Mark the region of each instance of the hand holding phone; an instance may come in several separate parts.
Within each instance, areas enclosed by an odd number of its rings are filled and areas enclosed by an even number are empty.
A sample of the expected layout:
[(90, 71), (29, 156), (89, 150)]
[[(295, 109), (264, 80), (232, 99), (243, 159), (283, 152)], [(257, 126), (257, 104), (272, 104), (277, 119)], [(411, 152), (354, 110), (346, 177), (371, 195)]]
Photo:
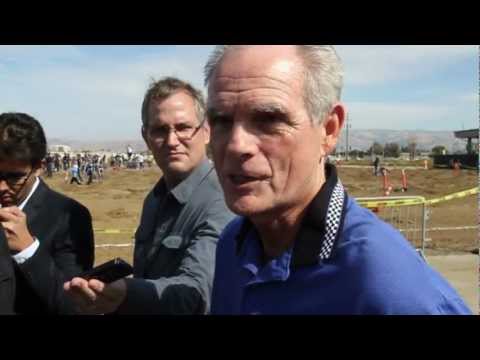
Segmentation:
[(101, 281), (105, 283), (110, 283), (125, 277), (133, 273), (133, 267), (121, 258), (116, 258), (94, 268), (81, 273), (78, 277), (88, 280), (92, 279), (96, 279)]

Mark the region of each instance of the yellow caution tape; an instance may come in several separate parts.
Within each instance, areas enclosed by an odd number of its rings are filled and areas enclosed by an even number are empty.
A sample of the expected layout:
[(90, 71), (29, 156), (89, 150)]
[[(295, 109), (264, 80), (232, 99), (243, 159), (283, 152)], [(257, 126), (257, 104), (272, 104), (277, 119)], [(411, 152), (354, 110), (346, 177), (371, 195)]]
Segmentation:
[(410, 199), (394, 200), (388, 200), (388, 198), (384, 200), (378, 201), (358, 200), (359, 204), (367, 208), (389, 207), (418, 205), (423, 204), (430, 205), (454, 199), (461, 198), (479, 193), (479, 189), (480, 188), (476, 187), (471, 189), (455, 193), (434, 199), (427, 200), (421, 196), (414, 198)]
[(445, 201), (448, 201), (454, 199), (461, 198), (479, 193), (479, 188), (477, 187), (471, 189), (451, 194), (440, 198), (428, 200), (426, 203), (429, 205), (434, 204)]
[(409, 206), (414, 205), (423, 204), (427, 201), (425, 200), (427, 199), (420, 197), (411, 199), (394, 200), (368, 201), (362, 200), (358, 200), (358, 203), (363, 206), (367, 208), (389, 207), (402, 206)]
[(135, 233), (136, 229), (103, 229), (95, 228), (94, 231), (95, 233), (114, 234), (128, 233), (131, 234)]

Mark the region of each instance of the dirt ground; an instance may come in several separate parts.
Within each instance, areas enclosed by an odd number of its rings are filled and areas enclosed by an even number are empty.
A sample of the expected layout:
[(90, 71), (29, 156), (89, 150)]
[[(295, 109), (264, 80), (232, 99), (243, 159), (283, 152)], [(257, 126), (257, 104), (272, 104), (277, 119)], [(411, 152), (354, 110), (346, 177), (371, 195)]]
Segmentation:
[(478, 256), (465, 254), (459, 255), (429, 255), (428, 252), (426, 258), (429, 264), (444, 276), (456, 289), (470, 308), (474, 314), (479, 314), (479, 290), (477, 286), (474, 285), (478, 283), (478, 273), (479, 265)]
[[(45, 178), (46, 182), (54, 189), (76, 199), (89, 208), (92, 214), (95, 231), (96, 251), (96, 264), (102, 263), (114, 257), (119, 256), (132, 263), (133, 230), (138, 226), (143, 199), (160, 177), (162, 173), (156, 166), (142, 171), (126, 169), (117, 170), (107, 169), (103, 182), (96, 182), (88, 186), (65, 183), (63, 174), (55, 174), (53, 178)], [(469, 255), (473, 249), (478, 249), (479, 243), (478, 228), (458, 229), (427, 231), (427, 260), (449, 279), (466, 300), (474, 311), (478, 313), (478, 256)], [(407, 169), (408, 192), (404, 193), (396, 191), (401, 187), (401, 169), (391, 166), (390, 181), (394, 189), (392, 196), (405, 195), (421, 195), (428, 199), (432, 199), (478, 186), (478, 172), (473, 170), (462, 170), (458, 173), (445, 169)], [(429, 209), (430, 216), (426, 228), (478, 227), (478, 198), (474, 195), (432, 205)], [(376, 196), (383, 196), (382, 177), (373, 177), (371, 167), (344, 167), (340, 165), (338, 169), (339, 175), (349, 194), (355, 197)]]
[[(408, 190), (403, 194), (400, 190), (402, 182), (401, 168), (390, 167), (389, 181), (394, 189), (391, 196), (419, 195), (432, 200), (450, 194), (473, 188), (478, 186), (478, 172), (473, 170), (462, 170), (458, 173), (445, 169), (410, 169), (406, 171)], [(427, 229), (433, 228), (474, 227), (478, 226), (478, 196), (474, 195), (439, 203), (428, 207), (429, 217), (427, 224)], [(437, 254), (464, 253), (479, 247), (478, 228), (457, 230), (427, 231), (426, 237), (428, 241), (426, 247)], [(339, 175), (349, 194), (355, 197), (383, 196), (383, 180), (382, 176), (374, 177), (371, 168), (352, 168), (339, 166), (338, 170)]]

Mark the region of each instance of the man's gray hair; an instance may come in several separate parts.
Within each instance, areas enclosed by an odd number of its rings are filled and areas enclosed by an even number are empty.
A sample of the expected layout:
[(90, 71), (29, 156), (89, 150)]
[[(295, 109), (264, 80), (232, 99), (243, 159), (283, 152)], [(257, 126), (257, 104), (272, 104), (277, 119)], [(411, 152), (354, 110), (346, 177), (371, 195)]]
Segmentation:
[[(304, 100), (306, 108), (313, 122), (317, 124), (321, 122), (323, 118), (331, 109), (335, 102), (340, 100), (343, 83), (343, 67), (340, 59), (332, 45), (295, 45), (299, 57), (302, 61), (304, 65)], [(229, 51), (240, 48), (247, 47), (253, 45), (221, 45), (216, 47), (210, 56), (204, 69), (205, 83), (207, 87), (214, 73), (225, 54)]]
[(178, 92), (183, 91), (190, 95), (194, 101), (196, 113), (199, 123), (203, 122), (205, 115), (205, 101), (201, 92), (189, 83), (174, 77), (165, 77), (157, 81), (152, 80), (143, 100), (141, 114), (143, 127), (147, 130), (149, 122), (149, 108), (152, 101), (153, 100), (161, 101)]

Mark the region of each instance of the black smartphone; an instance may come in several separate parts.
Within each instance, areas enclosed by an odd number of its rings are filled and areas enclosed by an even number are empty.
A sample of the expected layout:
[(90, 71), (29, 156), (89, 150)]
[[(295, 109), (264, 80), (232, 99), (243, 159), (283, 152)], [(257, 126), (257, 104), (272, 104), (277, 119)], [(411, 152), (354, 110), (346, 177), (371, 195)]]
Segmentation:
[(125, 261), (120, 258), (116, 258), (82, 273), (77, 276), (87, 280), (94, 279), (100, 280), (105, 283), (110, 283), (117, 280), (125, 277), (133, 273), (133, 267)]

